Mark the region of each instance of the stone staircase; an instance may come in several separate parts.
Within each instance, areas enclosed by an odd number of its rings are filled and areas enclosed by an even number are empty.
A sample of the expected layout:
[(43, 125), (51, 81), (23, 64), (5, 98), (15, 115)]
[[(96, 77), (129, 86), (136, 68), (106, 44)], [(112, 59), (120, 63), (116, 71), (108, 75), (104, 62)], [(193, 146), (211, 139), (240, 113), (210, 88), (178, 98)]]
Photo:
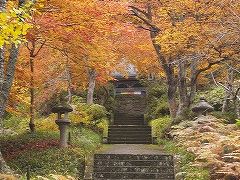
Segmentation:
[(105, 179), (103, 180), (120, 179), (147, 179), (170, 180), (174, 180), (174, 172), (173, 157), (170, 155), (158, 155), (152, 154), (154, 155), (140, 154), (136, 155), (132, 154), (95, 154), (94, 159), (94, 168), (93, 179), (96, 180)]
[(151, 144), (152, 142), (151, 126), (137, 125), (111, 125), (110, 127), (109, 125), (108, 136), (108, 143), (111, 144)]
[(120, 114), (116, 114), (115, 117), (114, 121), (114, 125), (110, 125), (108, 128), (108, 143), (111, 144), (151, 144), (152, 142), (152, 134), (151, 127), (146, 125), (144, 125), (144, 116), (142, 115), (131, 115), (122, 113)]
[(115, 113), (114, 120), (114, 125), (144, 125), (144, 117), (143, 113), (142, 115), (133, 115), (126, 113), (117, 113), (116, 115)]
[(161, 150), (154, 150), (153, 145), (147, 145), (152, 143), (152, 131), (150, 126), (145, 125), (143, 115), (145, 107), (145, 100), (143, 96), (125, 95), (120, 95), (116, 97), (117, 106), (115, 110), (114, 123), (108, 127), (108, 144), (115, 144), (109, 147), (102, 152), (94, 155), (93, 168), (92, 179), (97, 180), (128, 179), (143, 179), (174, 180), (174, 164), (172, 155), (161, 154)]
[(143, 115), (145, 107), (145, 97), (141, 95), (120, 95), (116, 96), (116, 105), (115, 110), (114, 121), (113, 125), (110, 125), (108, 131), (108, 143), (111, 144), (151, 144), (152, 142), (152, 136), (151, 127), (146, 125), (145, 126), (144, 119), (144, 115)]

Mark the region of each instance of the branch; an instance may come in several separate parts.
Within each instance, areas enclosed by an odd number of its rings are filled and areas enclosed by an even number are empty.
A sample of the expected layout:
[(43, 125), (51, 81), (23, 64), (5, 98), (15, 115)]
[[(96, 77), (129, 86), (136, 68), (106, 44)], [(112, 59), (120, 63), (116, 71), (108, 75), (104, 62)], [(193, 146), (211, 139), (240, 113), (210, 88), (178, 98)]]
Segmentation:
[[(149, 20), (149, 15), (146, 13), (145, 12), (143, 13), (142, 12), (141, 10), (135, 7), (129, 6), (133, 9), (129, 10), (134, 14), (131, 15), (135, 16), (144, 22), (144, 23), (152, 28), (154, 32), (159, 32), (160, 30), (156, 25), (152, 24), (150, 18)], [(142, 15), (140, 14), (144, 14), (145, 17), (141, 16)]]
[(33, 55), (34, 57), (38, 55), (38, 54), (45, 44), (46, 42), (46, 40), (44, 40), (44, 41), (39, 48), (35, 54)]
[(234, 99), (236, 99), (240, 100), (240, 96), (239, 98), (238, 94), (240, 91), (240, 87), (239, 86), (237, 90), (236, 91), (236, 92), (234, 96)]
[(225, 62), (221, 62), (226, 65), (227, 65), (227, 66), (235, 71), (240, 74), (240, 71), (232, 66)]
[(221, 83), (217, 82), (214, 77), (213, 73), (211, 73), (211, 75), (216, 86), (220, 86), (219, 85), (225, 89), (227, 91), (233, 96), (232, 100), (236, 100), (236, 99), (240, 100), (240, 96), (239, 98), (238, 94), (240, 91), (240, 86), (234, 94), (233, 93), (229, 88), (228, 88)]
[(141, 13), (147, 18), (149, 17), (148, 13), (134, 6), (129, 6), (132, 10), (137, 11)]
[(216, 86), (220, 86), (219, 85), (223, 87), (225, 90), (230, 91), (230, 89), (225, 86), (221, 83), (217, 82), (212, 72), (211, 74), (212, 78)]
[(151, 32), (157, 32), (153, 29), (147, 28), (142, 26), (139, 26), (137, 27)]
[(210, 62), (207, 67), (197, 70), (196, 75), (196, 79), (197, 77), (200, 73), (205, 71), (211, 68), (212, 66), (220, 63), (227, 60), (227, 58), (222, 58), (219, 60), (214, 62)]

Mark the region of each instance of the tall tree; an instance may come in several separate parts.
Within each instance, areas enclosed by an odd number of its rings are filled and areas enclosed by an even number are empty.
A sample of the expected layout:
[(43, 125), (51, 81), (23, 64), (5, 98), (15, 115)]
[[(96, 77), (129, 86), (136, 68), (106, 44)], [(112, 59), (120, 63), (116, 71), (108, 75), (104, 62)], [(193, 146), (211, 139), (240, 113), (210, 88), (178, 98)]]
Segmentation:
[(131, 12), (135, 19), (133, 22), (144, 30), (149, 32), (151, 40), (159, 62), (165, 75), (168, 88), (168, 98), (171, 117), (174, 118), (178, 115), (182, 114), (185, 108), (189, 108), (193, 101), (196, 91), (197, 81), (202, 73), (207, 71), (217, 65), (233, 56), (236, 52), (222, 53), (222, 49), (221, 46), (213, 46), (213, 42), (218, 38), (213, 32), (221, 25), (217, 21), (224, 16), (224, 11), (219, 10), (222, 4), (213, 1), (208, 3), (199, 1), (186, 0), (184, 1), (143, 1), (134, 3), (130, 6)]
[[(0, 45), (0, 122), (2, 126), (2, 120), (6, 106), (6, 105), (12, 85), (14, 77), (16, 63), (18, 58), (19, 50), (19, 45), (25, 38), (26, 33), (30, 26), (25, 20), (30, 18), (28, 9), (31, 5), (24, 6), (25, 0), (20, 0), (18, 3), (18, 9), (14, 9), (11, 5), (10, 9), (6, 9), (7, 3), (5, 0), (1, 0), (0, 3), (1, 19), (0, 24), (1, 28)], [(6, 165), (5, 161), (3, 159), (0, 151), (0, 173), (10, 169)], [(9, 51), (8, 59), (6, 59), (7, 55), (5, 53)]]

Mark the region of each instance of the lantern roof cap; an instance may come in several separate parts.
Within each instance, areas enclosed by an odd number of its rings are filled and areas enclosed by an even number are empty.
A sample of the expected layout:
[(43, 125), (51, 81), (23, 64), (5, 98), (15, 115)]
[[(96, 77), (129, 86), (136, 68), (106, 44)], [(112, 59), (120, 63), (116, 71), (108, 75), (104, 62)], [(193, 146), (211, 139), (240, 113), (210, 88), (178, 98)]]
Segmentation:
[(210, 112), (214, 110), (213, 106), (212, 106), (208, 103), (204, 97), (201, 97), (200, 100), (200, 102), (195, 105), (192, 109), (193, 112), (202, 112), (200, 111)]
[(61, 113), (72, 112), (73, 110), (73, 108), (68, 104), (59, 104), (57, 105), (52, 108), (52, 112), (55, 113)]

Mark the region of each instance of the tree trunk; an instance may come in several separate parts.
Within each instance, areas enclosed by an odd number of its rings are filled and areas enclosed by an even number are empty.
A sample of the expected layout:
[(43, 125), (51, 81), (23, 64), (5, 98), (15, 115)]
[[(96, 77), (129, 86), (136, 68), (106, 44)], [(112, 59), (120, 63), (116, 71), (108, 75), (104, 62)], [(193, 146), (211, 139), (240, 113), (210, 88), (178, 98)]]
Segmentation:
[[(6, 69), (4, 69), (4, 65), (5, 61), (4, 56), (4, 50), (6, 49), (2, 48), (0, 50), (0, 123), (1, 127), (0, 128), (2, 128), (2, 123), (7, 101), (13, 81), (15, 72), (15, 68), (19, 52), (19, 46), (15, 46), (15, 44), (12, 44), (10, 51), (9, 59), (7, 64)], [(0, 173), (13, 173), (7, 165), (2, 156), (2, 154), (0, 151)], [(0, 3), (0, 12), (5, 11), (6, 4), (6, 0), (1, 0)], [(20, 2), (19, 0), (19, 6), (22, 6), (25, 2), (25, 0), (21, 0)]]
[(0, 48), (0, 92), (2, 92), (2, 89), (4, 81), (4, 48)]
[(66, 67), (67, 78), (68, 86), (67, 90), (68, 92), (67, 99), (68, 99), (67, 103), (70, 104), (72, 103), (72, 79), (71, 68), (69, 60), (69, 58), (67, 58)]
[(186, 103), (187, 108), (190, 108), (194, 101), (195, 95), (196, 95), (197, 83), (197, 76), (198, 78), (197, 69), (197, 64), (198, 64), (196, 59), (192, 59), (190, 66), (190, 71), (191, 69), (190, 73), (191, 71), (190, 79), (189, 90), (190, 88), (187, 98), (187, 105)]
[(176, 82), (174, 78), (172, 79), (173, 78), (169, 79), (168, 80), (168, 99), (170, 114), (172, 119), (175, 119), (177, 115), (177, 106), (176, 95), (177, 87)]
[(163, 68), (166, 75), (167, 80), (168, 92), (168, 101), (169, 105), (170, 115), (172, 119), (176, 118), (177, 112), (177, 102), (176, 98), (177, 88), (177, 83), (175, 78), (174, 69), (173, 65), (171, 63), (167, 63), (165, 58), (164, 57), (161, 53), (161, 48), (157, 43), (156, 45), (155, 39), (157, 35), (156, 33), (152, 32), (151, 31), (151, 36), (152, 42), (154, 46), (154, 47), (159, 59), (158, 59)]
[(67, 91), (68, 89), (68, 95), (67, 96), (68, 98), (67, 103), (70, 104), (72, 103), (72, 87), (71, 78), (71, 74), (68, 70), (69, 75), (68, 73), (68, 86)]
[(30, 68), (31, 72), (30, 83), (30, 119), (29, 126), (31, 133), (34, 133), (35, 131), (35, 122), (34, 124), (35, 118), (35, 95), (34, 78), (34, 59), (33, 52), (30, 52)]
[(93, 104), (93, 100), (95, 87), (96, 79), (96, 71), (93, 69), (89, 69), (88, 72), (88, 79), (89, 83), (88, 85), (87, 100), (87, 104)]
[(179, 97), (179, 104), (178, 108), (177, 115), (178, 116), (182, 115), (183, 111), (187, 108), (187, 92), (186, 75), (186, 65), (185, 60), (180, 60), (178, 66), (178, 81)]
[(2, 118), (3, 117), (6, 106), (7, 101), (13, 81), (15, 72), (15, 66), (17, 61), (19, 50), (20, 49), (13, 44), (10, 51), (9, 61), (8, 62), (5, 75), (4, 80), (1, 91), (0, 96), (0, 118)]
[(233, 89), (234, 73), (233, 69), (230, 67), (227, 72), (226, 83), (226, 88), (228, 89), (225, 89), (225, 93), (224, 100), (222, 108), (222, 112), (228, 112), (230, 104), (230, 99), (233, 99), (232, 94), (234, 94)]

